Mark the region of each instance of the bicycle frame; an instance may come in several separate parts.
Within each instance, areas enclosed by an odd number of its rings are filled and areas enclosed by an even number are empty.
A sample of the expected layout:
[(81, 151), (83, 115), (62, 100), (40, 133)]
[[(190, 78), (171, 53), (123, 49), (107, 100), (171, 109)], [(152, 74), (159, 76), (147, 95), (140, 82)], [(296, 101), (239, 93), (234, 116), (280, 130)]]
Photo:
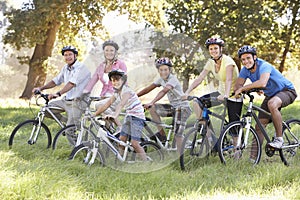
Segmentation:
[[(46, 105), (41, 107), (40, 110), (35, 118), (38, 122), (37, 126), (33, 126), (33, 128), (31, 132), (30, 136), (28, 140), (28, 144), (32, 144), (36, 143), (40, 130), (42, 122), (44, 121), (45, 116), (45, 112), (48, 112), (54, 120), (54, 122), (55, 120), (62, 129), (64, 126), (62, 122), (58, 119), (52, 111), (51, 109), (55, 109), (63, 111), (61, 108), (52, 106), (52, 107), (48, 105), (49, 100), (47, 95), (41, 94), (40, 92), (41, 97), (43, 97), (46, 101)], [(35, 104), (39, 105), (38, 103)]]

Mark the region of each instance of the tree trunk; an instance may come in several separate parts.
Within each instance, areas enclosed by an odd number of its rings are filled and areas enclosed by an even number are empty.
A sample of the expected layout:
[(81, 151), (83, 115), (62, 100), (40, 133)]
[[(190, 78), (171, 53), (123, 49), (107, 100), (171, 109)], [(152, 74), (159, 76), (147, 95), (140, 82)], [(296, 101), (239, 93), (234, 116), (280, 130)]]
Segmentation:
[(292, 11), (292, 22), (289, 28), (288, 27), (287, 39), (286, 37), (286, 42), (282, 57), (279, 68), (279, 71), (282, 73), (285, 69), (284, 67), (287, 54), (290, 50), (291, 39), (295, 28), (296, 28), (297, 18), (299, 7), (300, 7), (298, 2), (295, 2)]
[(26, 85), (24, 90), (20, 98), (27, 99), (29, 99), (32, 95), (32, 90), (34, 87), (38, 87), (44, 85), (46, 79), (47, 73), (47, 65), (48, 65), (47, 61), (50, 56), (51, 58), (53, 47), (55, 42), (56, 36), (56, 34), (60, 25), (59, 23), (55, 22), (49, 26), (50, 28), (48, 29), (45, 42), (42, 44), (36, 44), (33, 55), (32, 56), (29, 63), (29, 71), (27, 77), (28, 77)]

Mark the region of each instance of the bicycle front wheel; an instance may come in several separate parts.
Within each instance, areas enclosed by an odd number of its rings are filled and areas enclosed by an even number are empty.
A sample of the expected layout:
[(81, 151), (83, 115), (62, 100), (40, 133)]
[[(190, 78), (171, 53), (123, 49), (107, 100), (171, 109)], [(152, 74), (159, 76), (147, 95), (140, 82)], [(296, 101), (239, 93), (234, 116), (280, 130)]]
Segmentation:
[(221, 162), (225, 164), (232, 162), (243, 162), (255, 164), (259, 163), (261, 156), (261, 147), (258, 136), (252, 125), (248, 131), (245, 127), (245, 123), (238, 121), (237, 122), (233, 122), (229, 124), (222, 130), (218, 143), (218, 151)]
[(40, 127), (39, 125), (39, 121), (37, 120), (27, 120), (17, 125), (12, 132), (9, 139), (9, 145), (10, 149), (13, 145), (17, 147), (25, 148), (25, 145), (29, 147), (30, 146), (36, 146), (36, 148), (48, 148), (51, 146), (51, 142), (52, 140), (50, 131), (48, 127), (43, 123), (42, 122)]
[(208, 139), (205, 134), (201, 134), (203, 129), (201, 127), (199, 132), (197, 128), (192, 128), (186, 135), (183, 141), (182, 146), (180, 153), (180, 166), (182, 170), (187, 170), (191, 169), (199, 164), (203, 158), (207, 158), (209, 154), (210, 150)]
[[(96, 136), (95, 135), (89, 128), (84, 127), (83, 130), (79, 129), (74, 125), (70, 125), (61, 129), (55, 136), (53, 140), (52, 148), (55, 149), (61, 149), (70, 150), (70, 151), (74, 148), (77, 143), (78, 145), (85, 141), (87, 141), (95, 139)], [(80, 138), (78, 137), (80, 134)]]
[(105, 164), (105, 160), (103, 155), (100, 150), (93, 145), (93, 141), (87, 141), (89, 142), (84, 142), (78, 146), (75, 147), (72, 151), (70, 155), (69, 160), (73, 160), (84, 163), (85, 164), (90, 165), (94, 164), (102, 166), (106, 165)]
[(278, 152), (280, 152), (280, 156), (285, 165), (290, 165), (296, 162), (298, 163), (299, 157), (299, 155), (297, 155), (297, 151), (299, 147), (300, 131), (300, 120), (296, 119), (292, 119), (286, 122), (287, 126), (283, 126), (283, 137), (284, 141), (283, 148)]

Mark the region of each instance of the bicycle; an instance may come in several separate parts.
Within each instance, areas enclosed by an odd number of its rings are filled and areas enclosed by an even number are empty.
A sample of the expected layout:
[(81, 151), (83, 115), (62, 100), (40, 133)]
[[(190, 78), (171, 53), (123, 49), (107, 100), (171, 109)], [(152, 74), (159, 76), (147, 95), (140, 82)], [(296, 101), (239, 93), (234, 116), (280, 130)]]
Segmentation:
[[(216, 119), (221, 120), (220, 129), (220, 133), (224, 125), (228, 123), (225, 118), (226, 114), (226, 101), (218, 101), (217, 97), (209, 97), (207, 98), (203, 98), (201, 99), (204, 106), (201, 119), (196, 121), (193, 128), (185, 135), (180, 153), (180, 164), (181, 170), (187, 170), (191, 169), (196, 166), (200, 159), (208, 157), (212, 152), (216, 152), (216, 144), (218, 139), (213, 128), (211, 121), (210, 116), (212, 116)], [(223, 110), (220, 114), (216, 112), (212, 112), (208, 107), (209, 107), (210, 102), (215, 103), (219, 103), (223, 104)], [(198, 97), (193, 96), (189, 96), (187, 100), (191, 100)]]
[(247, 111), (242, 117), (240, 121), (233, 122), (227, 125), (223, 130), (219, 138), (218, 151), (221, 162), (225, 164), (231, 162), (242, 162), (251, 163), (254, 165), (258, 164), (261, 158), (262, 150), (262, 146), (255, 128), (251, 124), (253, 118), (262, 133), (267, 142), (265, 148), (266, 155), (270, 157), (274, 156), (276, 152), (280, 152), (279, 153), (281, 160), (285, 165), (289, 165), (296, 156), (297, 150), (299, 146), (300, 128), (300, 120), (296, 119), (292, 119), (282, 122), (284, 143), (280, 149), (276, 149), (268, 145), (272, 141), (268, 135), (266, 129), (260, 122), (256, 113), (256, 111), (262, 112), (270, 116), (272, 114), (268, 112), (257, 106), (253, 104), (254, 98), (253, 92), (259, 92), (263, 88), (257, 88), (244, 92), (243, 93), (243, 97), (247, 96), (250, 98), (249, 103), (247, 107)]
[[(53, 140), (52, 147), (53, 150), (58, 149), (64, 150), (66, 147), (69, 148), (73, 149), (74, 147), (79, 145), (83, 141), (87, 141), (92, 137), (93, 139), (94, 135), (89, 134), (90, 132), (86, 130), (90, 130), (93, 128), (97, 128), (99, 126), (97, 120), (90, 120), (92, 115), (93, 109), (92, 111), (91, 106), (92, 102), (98, 101), (102, 99), (99, 97), (89, 97), (87, 98), (82, 98), (81, 100), (85, 102), (88, 105), (85, 107), (85, 111), (83, 116), (80, 121), (80, 127), (75, 125), (76, 124), (69, 125), (61, 129), (55, 136)], [(112, 128), (116, 128), (114, 127), (109, 127)]]
[[(11, 149), (13, 144), (17, 146), (26, 144), (31, 145), (42, 147), (46, 146), (48, 149), (51, 145), (52, 139), (49, 127), (44, 123), (45, 113), (50, 114), (56, 123), (62, 128), (66, 125), (58, 119), (53, 112), (54, 109), (58, 111), (63, 112), (64, 110), (58, 107), (48, 105), (49, 101), (48, 94), (43, 94), (39, 91), (35, 91), (35, 102), (37, 106), (40, 106), (40, 109), (34, 119), (25, 120), (17, 125), (13, 130), (10, 136), (9, 141), (9, 146)], [(40, 98), (44, 98), (45, 104), (42, 105), (38, 102)], [(39, 139), (39, 145), (36, 144)], [(30, 103), (29, 105), (31, 110)]]
[[(175, 119), (177, 119), (177, 115), (180, 108), (177, 108), (175, 114), (176, 112), (175, 116), (172, 117), (172, 122), (170, 123), (163, 123), (157, 122), (148, 117), (147, 116), (144, 124), (143, 135), (143, 136), (145, 139), (146, 140), (152, 140), (160, 146), (160, 148), (168, 152), (177, 151), (176, 143), (175, 138)], [(166, 139), (166, 141), (161, 141), (156, 134), (156, 131), (155, 131), (157, 126), (159, 126), (166, 130), (167, 130)], [(195, 124), (187, 124), (185, 130), (187, 130), (191, 128)]]
[[(99, 125), (99, 129), (96, 136), (92, 130), (85, 130), (94, 135), (94, 139), (82, 143), (74, 148), (70, 155), (69, 159), (82, 161), (86, 164), (91, 165), (95, 163), (95, 161), (103, 167), (108, 160), (115, 163), (116, 159), (122, 162), (132, 163), (141, 162), (138, 158), (137, 154), (131, 144), (128, 137), (127, 142), (123, 142), (110, 131), (105, 125), (105, 119), (101, 118), (98, 118)], [(164, 155), (160, 148), (157, 144), (150, 141), (142, 141), (140, 144), (146, 153), (148, 161), (154, 162), (158, 162), (164, 160)], [(113, 153), (114, 157), (108, 156), (109, 151)], [(91, 117), (90, 119), (95, 122), (95, 118)], [(104, 155), (102, 150), (106, 151)], [(120, 147), (124, 147), (123, 151)], [(102, 148), (100, 147), (103, 143)]]

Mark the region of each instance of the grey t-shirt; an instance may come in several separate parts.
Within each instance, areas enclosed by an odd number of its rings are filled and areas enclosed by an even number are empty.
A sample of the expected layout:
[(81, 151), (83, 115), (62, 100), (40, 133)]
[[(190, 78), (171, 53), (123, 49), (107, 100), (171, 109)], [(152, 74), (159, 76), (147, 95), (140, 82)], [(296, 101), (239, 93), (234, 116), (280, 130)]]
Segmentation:
[(157, 79), (154, 83), (156, 86), (161, 87), (159, 86), (165, 87), (168, 85), (169, 85), (173, 88), (172, 89), (168, 91), (167, 95), (171, 105), (176, 108), (180, 106), (181, 107), (188, 107), (189, 105), (188, 101), (186, 100), (182, 100), (181, 98), (184, 94), (182, 88), (182, 87), (177, 77), (172, 74), (170, 74), (167, 80), (165, 80), (161, 78)]

